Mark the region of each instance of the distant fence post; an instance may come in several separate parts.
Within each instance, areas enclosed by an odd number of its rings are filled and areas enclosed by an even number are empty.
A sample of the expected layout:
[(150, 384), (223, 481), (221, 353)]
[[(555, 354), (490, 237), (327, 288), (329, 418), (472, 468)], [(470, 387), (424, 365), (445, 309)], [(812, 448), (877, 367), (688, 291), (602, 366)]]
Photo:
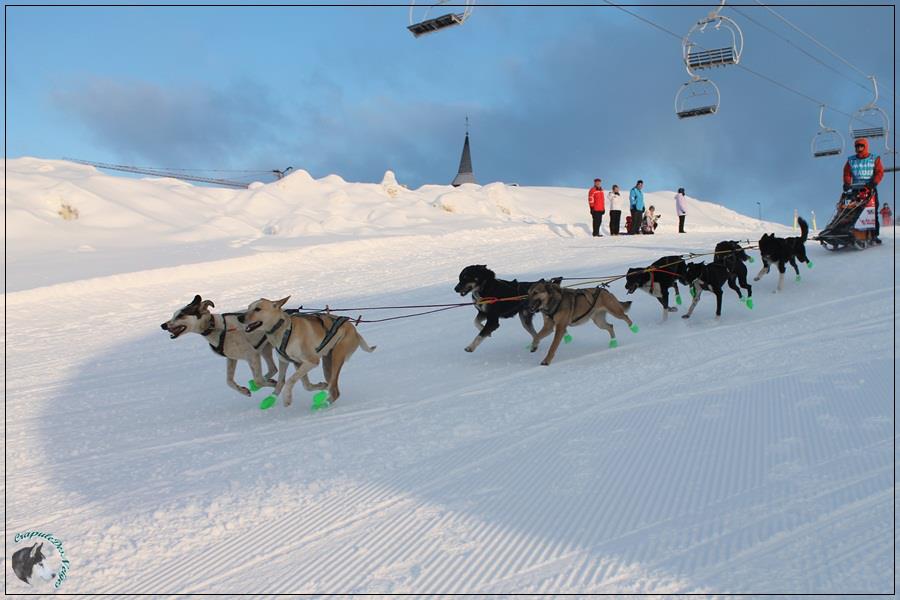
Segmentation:
[(798, 209), (795, 208), (793, 213), (792, 230), (792, 231), (796, 231), (797, 230), (798, 222)]
[(815, 211), (811, 211), (812, 227), (812, 231), (817, 231), (817, 227), (816, 220)]

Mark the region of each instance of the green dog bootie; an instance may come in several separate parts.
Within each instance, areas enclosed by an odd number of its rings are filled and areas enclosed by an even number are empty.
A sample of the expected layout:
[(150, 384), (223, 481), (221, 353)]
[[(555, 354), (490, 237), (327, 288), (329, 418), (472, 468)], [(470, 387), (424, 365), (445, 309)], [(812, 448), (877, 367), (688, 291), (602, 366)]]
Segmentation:
[(328, 400), (328, 391), (323, 390), (316, 393), (313, 397), (312, 403), (310, 409), (312, 411), (316, 411), (330, 407), (330, 403)]
[(676, 294), (675, 300), (677, 305), (682, 305), (682, 298), (679, 293), (677, 296)]
[(800, 275), (799, 274), (795, 276), (795, 281), (799, 283), (802, 279)]
[(813, 267), (813, 262), (811, 261), (807, 261), (806, 266), (807, 264), (807, 268), (812, 269)]
[(638, 325), (633, 323), (629, 328), (635, 334), (639, 332), (639, 328)]
[(694, 298), (696, 297), (696, 293), (693, 287), (689, 288), (689, 289), (691, 297)]
[(563, 338), (563, 342), (566, 344), (570, 343), (571, 342), (573, 338), (570, 334), (566, 333)]
[(752, 310), (754, 306), (752, 298), (747, 298), (745, 304), (747, 308)]
[(612, 349), (618, 347), (618, 343), (616, 339), (614, 338), (609, 340), (609, 348)]
[(269, 395), (262, 400), (259, 406), (260, 410), (266, 410), (270, 408), (275, 404), (277, 400), (277, 396), (273, 395)]
[(252, 392), (256, 392), (260, 389), (261, 389), (256, 383), (254, 379), (252, 379), (248, 381), (248, 386), (247, 384), (248, 389)]
[(755, 261), (755, 260), (752, 256), (748, 256), (748, 262), (750, 263), (754, 263)]

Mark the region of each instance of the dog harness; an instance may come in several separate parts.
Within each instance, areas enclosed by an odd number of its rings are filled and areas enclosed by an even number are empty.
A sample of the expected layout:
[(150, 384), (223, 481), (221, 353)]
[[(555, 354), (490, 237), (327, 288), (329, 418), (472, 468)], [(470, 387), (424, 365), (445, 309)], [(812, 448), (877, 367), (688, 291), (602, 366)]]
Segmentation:
[(349, 320), (349, 317), (341, 316), (340, 317), (334, 318), (331, 326), (327, 331), (321, 343), (317, 346), (315, 350), (317, 354), (330, 342), (342, 324)]
[[(237, 316), (243, 313), (222, 313), (223, 324), (223, 328), (218, 340), (217, 344), (208, 343), (212, 351), (221, 356), (225, 357), (224, 350), (224, 346), (228, 329), (226, 318), (228, 316)], [(215, 328), (215, 315), (210, 315), (211, 317), (209, 326), (201, 335), (205, 337), (212, 333)], [(256, 351), (266, 342), (266, 338), (264, 335), (258, 343), (254, 344), (253, 347)]]
[[(593, 311), (599, 299), (601, 290), (600, 286), (595, 287), (596, 294), (588, 310), (577, 318), (572, 320), (572, 324), (578, 322)], [(559, 300), (554, 308), (548, 310), (543, 312), (552, 318), (558, 311), (565, 297), (564, 295), (561, 295)], [(582, 295), (588, 292), (586, 290), (578, 290), (576, 294)]]
[[(221, 356), (225, 357), (224, 350), (224, 346), (227, 329), (225, 325), (225, 318), (223, 314), (223, 327), (217, 344), (208, 343), (212, 351)], [(211, 334), (215, 328), (215, 315), (210, 314), (210, 323), (208, 328), (200, 334), (205, 337)]]
[[(331, 341), (341, 325), (350, 320), (349, 317), (341, 316), (333, 319), (331, 326), (327, 330), (323, 339), (315, 349), (317, 355)], [(292, 326), (290, 320), (280, 343), (276, 350), (281, 357), (297, 365), (297, 362), (290, 358), (286, 352), (286, 348), (292, 332)], [(282, 317), (276, 324), (267, 334), (272, 334), (283, 325), (285, 320)], [(320, 314), (311, 314), (307, 315), (317, 319), (324, 327), (325, 323)]]
[(676, 281), (679, 277), (678, 274), (663, 269), (657, 268), (649, 269), (650, 275), (650, 289), (652, 294), (654, 282), (655, 284), (655, 278), (654, 274), (656, 271), (668, 274), (676, 278)]
[(598, 301), (601, 294), (601, 289), (599, 286), (594, 289), (596, 293), (593, 301), (588, 310), (579, 317), (571, 322), (576, 323), (585, 317), (593, 311)]
[[(286, 360), (295, 364), (298, 364), (287, 355), (285, 350), (289, 340), (292, 330), (291, 322), (288, 319), (288, 326), (284, 333), (280, 344), (275, 348), (279, 355)], [(272, 329), (266, 332), (266, 336), (273, 334), (284, 324), (285, 320), (282, 317), (274, 326)]]

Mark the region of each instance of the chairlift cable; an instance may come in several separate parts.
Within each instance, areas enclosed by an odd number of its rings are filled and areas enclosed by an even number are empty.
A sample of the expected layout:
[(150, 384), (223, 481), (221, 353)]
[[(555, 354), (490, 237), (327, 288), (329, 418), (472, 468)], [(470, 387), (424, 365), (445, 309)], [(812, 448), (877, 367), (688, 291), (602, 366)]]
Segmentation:
[[(777, 86), (817, 105), (824, 105), (832, 110), (851, 119), (853, 115), (795, 89), (772, 78), (749, 68), (743, 62), (735, 65), (751, 74)], [(604, 0), (605, 3), (616, 8), (645, 23), (681, 41), (684, 37), (654, 22), (615, 3), (611, 0)]]
[[(192, 168), (159, 167), (124, 165), (109, 163), (104, 163), (112, 166), (125, 167), (136, 169), (158, 171), (163, 171), (170, 172), (174, 171), (181, 172), (205, 172), (210, 173), (214, 172), (229, 173), (239, 173), (254, 174), (271, 173), (271, 169), (242, 170), (234, 169), (214, 169)], [(80, 161), (80, 159), (63, 158), (66, 160)]]
[(781, 34), (773, 29), (751, 17), (745, 12), (735, 7), (729, 6), (730, 9), (752, 23), (774, 35), (822, 66), (864, 90), (868, 92), (871, 89), (837, 69), (795, 43), (787, 37)]
[(831, 49), (812, 35), (808, 33), (790, 21), (785, 17), (770, 7), (759, 0), (753, 0), (759, 5), (765, 8), (783, 22), (796, 31), (807, 38), (833, 56), (851, 68), (864, 77), (868, 78), (870, 74), (864, 71)]

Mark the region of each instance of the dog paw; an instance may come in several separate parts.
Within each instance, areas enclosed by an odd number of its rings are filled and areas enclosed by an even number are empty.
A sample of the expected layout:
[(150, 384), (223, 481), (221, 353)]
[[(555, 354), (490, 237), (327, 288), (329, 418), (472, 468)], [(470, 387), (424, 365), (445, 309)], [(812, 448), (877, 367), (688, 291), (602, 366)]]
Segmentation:
[(474, 348), (468, 346), (463, 350), (470, 353), (474, 351)]
[(247, 388), (239, 385), (239, 389), (240, 393), (248, 397), (251, 397), (251, 391)]
[(289, 407), (292, 403), (292, 398), (289, 396), (287, 396), (283, 398), (283, 406), (285, 407)]
[(684, 314), (686, 315), (682, 315), (683, 320), (684, 319), (686, 319), (690, 318), (690, 315)]
[(677, 312), (678, 310), (678, 308), (676, 307), (668, 307), (666, 310), (669, 312)]
[(550, 362), (545, 359), (543, 360), (542, 360), (540, 364), (543, 366), (549, 366)]
[(273, 387), (277, 385), (277, 381), (275, 380), (270, 378), (266, 378), (266, 386)]

